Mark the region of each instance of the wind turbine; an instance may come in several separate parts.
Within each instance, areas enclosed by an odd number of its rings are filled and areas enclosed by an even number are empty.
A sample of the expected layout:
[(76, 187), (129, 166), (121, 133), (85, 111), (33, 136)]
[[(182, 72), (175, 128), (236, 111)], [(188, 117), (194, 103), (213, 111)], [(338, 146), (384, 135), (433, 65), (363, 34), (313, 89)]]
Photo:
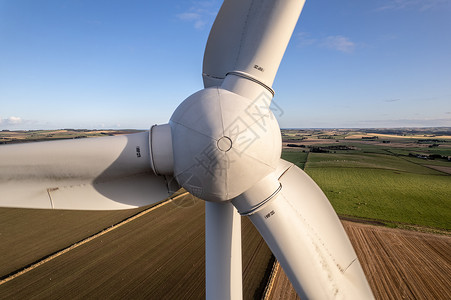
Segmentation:
[(204, 88), (185, 99), (174, 112), (168, 124), (154, 126), (147, 132), (121, 136), (0, 146), (0, 206), (55, 209), (98, 210), (128, 209), (159, 202), (181, 186), (194, 195), (206, 201), (206, 291), (208, 299), (237, 299), (242, 297), (240, 216), (248, 216), (263, 237), (283, 268), (298, 294), (304, 299), (369, 299), (373, 296), (356, 255), (337, 216), (324, 194), (308, 175), (294, 165), (281, 159), (281, 138), (279, 126), (269, 107), (274, 92), (271, 87), (279, 65), (304, 4), (305, 0), (226, 0), (220, 9), (209, 36), (204, 56), (203, 69)]

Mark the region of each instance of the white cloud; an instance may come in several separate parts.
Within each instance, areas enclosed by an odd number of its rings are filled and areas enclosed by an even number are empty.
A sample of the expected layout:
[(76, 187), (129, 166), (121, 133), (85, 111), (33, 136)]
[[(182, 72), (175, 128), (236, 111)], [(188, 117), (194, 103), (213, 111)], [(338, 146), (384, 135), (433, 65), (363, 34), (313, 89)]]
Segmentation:
[(317, 44), (317, 39), (311, 38), (309, 33), (303, 32), (297, 33), (295, 37), (298, 43), (298, 46), (303, 47), (314, 45), (316, 42)]
[(175, 15), (180, 20), (193, 23), (194, 28), (199, 29), (203, 29), (212, 24), (218, 12), (220, 4), (218, 1), (197, 1), (192, 3), (192, 6), (182, 13)]
[(353, 53), (356, 47), (356, 43), (352, 41), (348, 37), (341, 35), (328, 36), (323, 38), (317, 38), (311, 37), (309, 33), (305, 32), (299, 32), (295, 37), (297, 41), (297, 45), (302, 48), (302, 47), (306, 47), (313, 46), (326, 48), (337, 51), (345, 53)]
[(177, 17), (182, 20), (189, 21), (194, 21), (200, 19), (202, 17), (199, 13), (191, 12), (187, 12), (179, 14), (178, 13)]
[(323, 39), (321, 45), (327, 48), (335, 50), (346, 53), (353, 53), (355, 49), (355, 43), (351, 41), (348, 37), (347, 37), (339, 35), (335, 36), (329, 36)]
[(9, 124), (15, 125), (16, 124), (20, 124), (22, 123), (22, 119), (19, 117), (12, 116), (7, 119)]
[(450, 1), (448, 0), (387, 0), (389, 1), (384, 1), (384, 3), (376, 9), (376, 11), (397, 10), (412, 9), (422, 11), (424, 11), (436, 8), (440, 8), (446, 5), (449, 5)]
[(0, 125), (4, 126), (11, 125), (15, 125), (22, 124), (23, 122), (22, 118), (14, 116), (7, 117), (9, 118), (4, 119), (0, 117)]

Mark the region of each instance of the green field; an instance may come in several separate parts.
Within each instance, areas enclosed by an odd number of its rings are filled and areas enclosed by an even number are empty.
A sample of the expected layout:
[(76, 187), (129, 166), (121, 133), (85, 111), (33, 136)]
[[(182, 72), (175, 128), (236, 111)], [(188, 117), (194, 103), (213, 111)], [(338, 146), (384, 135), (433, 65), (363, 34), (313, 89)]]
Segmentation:
[[(317, 183), (322, 189), (340, 216), (351, 217), (380, 221), (388, 226), (407, 227), (421, 226), (450, 231), (451, 227), (451, 162), (444, 157), (451, 156), (450, 140), (442, 141), (439, 149), (426, 146), (419, 144), (414, 137), (401, 139), (394, 137), (390, 139), (391, 143), (383, 144), (379, 141), (369, 142), (356, 139), (342, 139), (334, 141), (323, 139), (320, 143), (317, 136), (310, 131), (307, 139), (298, 142), (304, 148), (292, 147), (284, 147), (282, 158), (289, 160), (305, 170)], [(436, 159), (415, 157), (417, 154), (429, 155), (438, 154), (444, 156)], [(335, 150), (337, 145), (352, 147), (354, 150)], [(287, 143), (291, 143), (292, 139), (283, 139)], [(297, 132), (297, 137), (303, 136)], [(323, 137), (325, 132), (320, 132)]]
[[(282, 130), (282, 137), (284, 144), (282, 158), (292, 162), (307, 172), (322, 188), (339, 215), (377, 220), (390, 226), (401, 226), (416, 225), (451, 231), (451, 159), (451, 128), (421, 128), (419, 129), (358, 129), (349, 130), (343, 129), (304, 129)], [(0, 131), (0, 143), (24, 142), (47, 139), (78, 138), (129, 133), (134, 131), (57, 130), (53, 131)]]
[[(60, 256), (2, 285), (0, 289), (0, 299), (45, 298), (82, 297), (95, 298), (109, 297), (118, 298), (205, 298), (204, 267), (204, 217), (203, 202), (190, 198), (177, 200), (145, 215)], [(441, 232), (449, 235), (451, 228), (451, 163), (447, 158), (451, 153), (451, 139), (441, 142), (439, 146), (428, 147), (435, 142), (417, 142), (417, 137), (401, 138), (395, 137), (382, 139), (391, 141), (388, 145), (383, 143), (381, 138), (374, 141), (362, 140), (356, 137), (349, 139), (349, 135), (360, 135), (360, 131), (295, 130), (294, 132), (285, 132), (282, 158), (293, 162), (308, 173), (321, 187), (340, 216), (375, 221), (391, 226)], [(0, 253), (4, 253), (0, 261), (0, 279), (19, 271), (26, 266), (98, 232), (146, 208), (127, 211), (100, 212), (54, 211), (2, 208), (0, 212)], [(260, 299), (272, 264), (271, 252), (248, 219), (243, 218), (243, 299)], [(0, 143), (23, 142), (45, 139), (78, 138), (122, 134), (127, 132), (62, 130), (53, 132), (4, 132), (0, 137)], [(388, 250), (393, 240), (378, 237), (377, 244), (382, 240), (387, 247), (382, 249), (388, 257), (381, 256), (371, 248), (366, 252), (382, 261), (399, 260)], [(446, 243), (443, 250), (431, 247), (441, 258), (448, 248)], [(390, 234), (397, 243), (399, 237)], [(420, 252), (425, 258), (429, 253)], [(296, 145), (288, 148), (288, 142)], [(433, 159), (432, 155), (444, 156)]]
[(293, 163), (299, 167), (299, 168), (304, 169), (306, 161), (307, 161), (308, 157), (308, 151), (307, 153), (298, 151), (284, 151), (282, 154), (282, 159), (284, 159)]

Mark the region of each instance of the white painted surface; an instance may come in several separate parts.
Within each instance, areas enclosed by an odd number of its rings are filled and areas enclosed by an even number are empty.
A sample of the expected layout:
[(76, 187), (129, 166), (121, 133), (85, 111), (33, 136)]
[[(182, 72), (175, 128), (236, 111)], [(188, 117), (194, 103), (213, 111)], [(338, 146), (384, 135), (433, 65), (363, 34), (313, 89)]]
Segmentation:
[(241, 245), (241, 217), (231, 203), (222, 203), (206, 202), (205, 210), (206, 220), (206, 299), (213, 300), (242, 299), (242, 268)]
[[(276, 169), (281, 154), (281, 136), (278, 124), (269, 107), (270, 99), (263, 98), (252, 101), (235, 93), (216, 87), (202, 90), (187, 98), (175, 111), (169, 122), (172, 130), (172, 138), (174, 158), (174, 174), (180, 184), (192, 194), (205, 200), (218, 202), (228, 201), (242, 193)], [(230, 140), (231, 145), (227, 144), (227, 151), (222, 150), (218, 141)]]
[(169, 124), (164, 124), (162, 125), (158, 125), (152, 126), (149, 132), (150, 152), (150, 160), (152, 169), (156, 175), (173, 175), (173, 148), (172, 141), (171, 128)]
[(91, 138), (31, 143), (8, 145), (0, 145), (0, 206), (8, 207), (49, 208), (99, 210), (121, 209), (137, 207), (158, 202), (168, 197), (165, 179), (154, 175), (150, 167), (150, 158), (148, 132), (135, 134), (100, 138)]
[(247, 73), (268, 86), (271, 87), (278, 68), (299, 16), (305, 2), (304, 0), (266, 0), (262, 1), (248, 0), (229, 0), (224, 2), (211, 30), (204, 56), (203, 69), (204, 83), (206, 87), (221, 85), (227, 73), (235, 71)]
[[(279, 180), (282, 187), (278, 193), (263, 205), (254, 211), (249, 217), (261, 234), (280, 263), (295, 289), (302, 299), (372, 299), (373, 296), (359, 262), (350, 242), (335, 212), (326, 197), (310, 177), (299, 168), (291, 164), (282, 174)], [(250, 193), (241, 197), (259, 196), (261, 202), (273, 194), (269, 190), (266, 197)], [(247, 202), (254, 203), (256, 199), (248, 199)], [(286, 167), (286, 163), (281, 163)], [(241, 205), (240, 209), (244, 209)]]
[[(169, 126), (157, 127), (150, 143), (148, 133), (116, 137), (5, 146), (0, 146), (0, 206), (83, 209), (120, 209), (158, 202), (168, 196), (164, 177), (154, 176), (152, 172), (168, 175), (172, 173), (171, 155), (168, 146), (172, 140), (174, 175), (179, 183), (193, 194), (209, 201), (224, 201), (225, 203), (206, 202), (206, 244), (207, 299), (238, 299), (242, 298), (240, 216), (228, 201), (238, 196), (233, 202), (243, 212), (250, 213), (250, 217), (278, 259), (301, 298), (327, 299), (331, 298), (364, 299), (373, 297), (353, 250), (335, 213), (323, 193), (308, 176), (296, 167), (280, 161), (281, 141), (279, 126), (269, 108), (272, 97), (271, 87), (282, 57), (305, 1), (301, 0), (228, 0), (223, 4), (211, 31), (204, 56), (203, 77), (206, 89), (192, 95), (179, 106), (171, 118)], [(151, 161), (149, 144), (156, 149)]]

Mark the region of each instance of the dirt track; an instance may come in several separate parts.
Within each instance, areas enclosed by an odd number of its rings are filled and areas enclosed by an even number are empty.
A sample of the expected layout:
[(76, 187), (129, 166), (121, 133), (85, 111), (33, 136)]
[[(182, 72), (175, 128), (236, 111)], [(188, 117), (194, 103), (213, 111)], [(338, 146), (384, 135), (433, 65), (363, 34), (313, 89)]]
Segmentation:
[[(451, 299), (451, 237), (396, 229), (392, 229), (344, 221), (344, 226), (359, 257), (376, 299)], [(274, 287), (268, 299), (299, 299), (293, 289), (281, 267), (275, 280)]]

